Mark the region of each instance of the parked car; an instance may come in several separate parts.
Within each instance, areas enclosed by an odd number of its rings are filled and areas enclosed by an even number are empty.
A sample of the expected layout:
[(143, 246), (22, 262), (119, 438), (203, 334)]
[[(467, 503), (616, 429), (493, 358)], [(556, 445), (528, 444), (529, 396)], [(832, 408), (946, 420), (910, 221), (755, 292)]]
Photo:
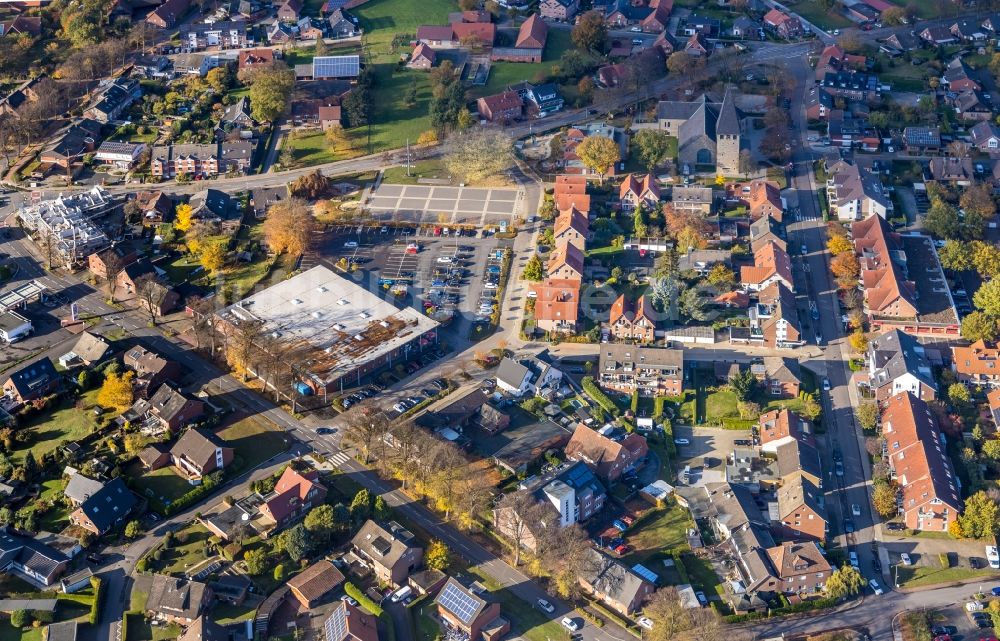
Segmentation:
[(564, 617), (561, 621), (561, 623), (564, 627), (572, 632), (578, 631), (580, 627), (578, 623), (574, 620), (568, 617)]
[(900, 560), (904, 566), (908, 566), (912, 565), (912, 561), (910, 557), (907, 553), (900, 553)]
[(890, 522), (886, 524), (887, 529), (891, 531), (901, 531), (907, 528), (905, 526), (903, 523), (894, 522)]
[(875, 595), (882, 595), (883, 591), (877, 582), (873, 579), (868, 582), (870, 588), (871, 588)]
[(547, 613), (552, 613), (555, 609), (553, 605), (544, 599), (538, 599), (537, 603), (540, 608)]
[(674, 443), (678, 445), (689, 445), (690, 443), (689, 439), (683, 438), (674, 438)]
[(852, 514), (855, 516), (861, 516), (861, 509), (859, 504), (852, 504), (851, 511), (852, 509)]
[(341, 595), (340, 600), (345, 602), (355, 607), (357, 607), (358, 603), (355, 599), (346, 594), (342, 596)]
[(704, 592), (700, 591), (696, 591), (695, 595), (702, 607), (708, 607), (708, 600)]
[[(828, 379), (824, 378), (823, 381), (823, 390), (826, 391), (830, 391), (831, 389), (831, 385)], [(817, 343), (819, 343), (820, 339), (819, 335), (817, 335)]]
[(647, 617), (643, 616), (638, 618), (637, 622), (640, 626), (649, 630), (653, 630), (653, 621)]

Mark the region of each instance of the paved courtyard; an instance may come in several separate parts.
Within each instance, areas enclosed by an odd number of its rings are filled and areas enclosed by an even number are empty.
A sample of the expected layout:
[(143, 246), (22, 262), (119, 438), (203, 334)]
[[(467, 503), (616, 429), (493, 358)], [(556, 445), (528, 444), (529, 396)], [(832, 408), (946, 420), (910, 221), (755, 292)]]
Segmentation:
[(511, 222), (518, 213), (523, 197), (518, 189), (508, 188), (482, 188), (439, 186), (382, 184), (371, 193), (367, 208), (376, 218), (384, 220), (402, 220), (427, 223), (469, 224), (479, 226), (498, 225), (502, 219)]

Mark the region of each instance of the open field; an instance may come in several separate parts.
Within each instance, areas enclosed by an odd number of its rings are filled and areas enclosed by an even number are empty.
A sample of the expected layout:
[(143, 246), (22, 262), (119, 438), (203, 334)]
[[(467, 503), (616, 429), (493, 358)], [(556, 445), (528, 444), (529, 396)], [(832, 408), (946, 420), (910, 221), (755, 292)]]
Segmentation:
[(145, 472), (137, 462), (126, 473), (132, 476), (136, 493), (148, 499), (157, 509), (161, 509), (194, 488), (186, 480), (179, 476), (173, 468), (169, 466), (150, 472)]
[(247, 470), (257, 466), (264, 461), (288, 449), (288, 440), (272, 424), (265, 419), (256, 416), (245, 418), (217, 432), (217, 435), (234, 448), (235, 457), (242, 460), (241, 470)]
[(807, 21), (825, 30), (840, 29), (850, 27), (854, 24), (847, 17), (833, 11), (827, 11), (818, 0), (802, 0), (789, 7)]
[(29, 419), (24, 427), (30, 434), (30, 447), (15, 450), (11, 458), (16, 462), (22, 462), (29, 449), (37, 461), (41, 459), (43, 455), (56, 449), (63, 444), (78, 441), (94, 432), (98, 426), (96, 418), (90, 408), (95, 406), (98, 390), (94, 389), (86, 393), (76, 403), (71, 399), (64, 399), (56, 409), (36, 414)]

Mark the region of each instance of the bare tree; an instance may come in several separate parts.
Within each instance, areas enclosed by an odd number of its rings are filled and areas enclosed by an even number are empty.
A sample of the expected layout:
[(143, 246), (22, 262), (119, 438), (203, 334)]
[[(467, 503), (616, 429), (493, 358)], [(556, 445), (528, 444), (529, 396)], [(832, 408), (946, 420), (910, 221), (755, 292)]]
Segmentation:
[(136, 288), (136, 294), (140, 307), (149, 314), (149, 323), (154, 326), (160, 315), (162, 305), (166, 298), (169, 291), (167, 287), (158, 281), (152, 273), (148, 273), (139, 277), (135, 282)]
[(507, 495), (502, 499), (494, 512), (494, 524), (498, 531), (511, 540), (514, 548), (514, 556), (513, 563), (516, 568), (520, 562), (522, 548), (534, 547), (533, 539), (536, 535), (534, 531), (541, 529), (540, 520), (541, 505), (531, 493), (525, 490), (521, 490)]
[(386, 435), (389, 430), (389, 423), (384, 414), (375, 406), (371, 404), (364, 404), (351, 414), (344, 428), (344, 438), (350, 443), (362, 450), (365, 465), (369, 462), (371, 452), (375, 443)]
[[(597, 558), (583, 529), (578, 525), (560, 527), (550, 522), (548, 526), (540, 529), (537, 538), (537, 551), (544, 566), (552, 576), (560, 596), (569, 599), (575, 596), (579, 587), (578, 577), (597, 574), (593, 566)], [(551, 516), (550, 521), (558, 518), (550, 508)]]
[(644, 611), (645, 615), (653, 622), (653, 627), (645, 634), (647, 641), (672, 641), (692, 627), (692, 621), (688, 609), (681, 604), (676, 587), (668, 586), (658, 590), (646, 605)]
[(252, 367), (254, 356), (258, 349), (257, 345), (265, 332), (265, 325), (263, 321), (255, 319), (246, 319), (230, 325), (231, 329), (226, 335), (226, 354), (229, 365), (235, 369), (241, 372), (242, 381), (247, 381), (247, 370)]
[(214, 299), (197, 296), (188, 299), (186, 306), (192, 310), (193, 318), (193, 332), (199, 348), (207, 341), (210, 346), (210, 353), (214, 355), (216, 348), (216, 332), (212, 322), (215, 310)]
[(117, 279), (126, 266), (122, 255), (113, 248), (102, 253), (101, 257), (105, 265), (106, 276), (108, 283), (109, 297), (112, 304), (114, 304), (116, 299)]

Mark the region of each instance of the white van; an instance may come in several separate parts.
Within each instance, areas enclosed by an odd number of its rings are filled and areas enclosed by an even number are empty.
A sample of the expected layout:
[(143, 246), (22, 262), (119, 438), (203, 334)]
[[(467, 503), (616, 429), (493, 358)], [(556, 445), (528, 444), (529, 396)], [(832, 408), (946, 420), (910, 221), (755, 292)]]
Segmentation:
[(392, 594), (390, 598), (392, 602), (399, 602), (408, 597), (413, 592), (409, 586), (404, 586)]
[(996, 546), (986, 546), (985, 550), (986, 556), (988, 562), (990, 567), (994, 569), (1000, 569), (1000, 555)]

